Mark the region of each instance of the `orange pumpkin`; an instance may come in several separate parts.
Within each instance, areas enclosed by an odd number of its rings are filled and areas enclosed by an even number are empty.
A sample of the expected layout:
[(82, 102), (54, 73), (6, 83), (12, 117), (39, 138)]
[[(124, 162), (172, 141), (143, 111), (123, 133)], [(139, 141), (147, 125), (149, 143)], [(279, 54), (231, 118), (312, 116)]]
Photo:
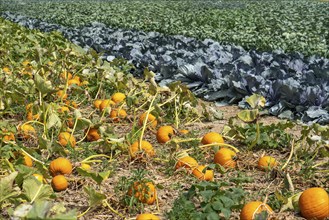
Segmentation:
[(103, 100), (98, 99), (94, 101), (93, 104), (95, 108), (100, 109), (100, 104), (101, 104)]
[(32, 167), (33, 165), (33, 161), (29, 156), (24, 154), (24, 165), (29, 166), (27, 167)]
[(59, 192), (67, 189), (68, 187), (68, 181), (66, 179), (63, 175), (58, 175), (54, 177), (53, 178), (51, 182), (52, 188), (53, 186), (54, 191)]
[(203, 165), (200, 165), (198, 166), (193, 170), (192, 174), (197, 178), (201, 180), (212, 181), (213, 181), (214, 177), (214, 171), (212, 170), (206, 170), (204, 174), (202, 171), (207, 167)]
[(81, 86), (85, 86), (89, 85), (89, 82), (86, 80), (82, 81), (80, 84)]
[(40, 116), (39, 114), (34, 114), (34, 116), (32, 112), (27, 112), (27, 113), (26, 117), (27, 121), (39, 120)]
[(264, 211), (268, 212), (269, 214), (273, 213), (273, 210), (268, 205), (263, 203), (259, 201), (253, 201), (246, 204), (245, 204), (240, 213), (240, 220), (252, 220), (255, 218), (256, 214), (258, 214)]
[(193, 158), (189, 156), (184, 156), (186, 157), (179, 158), (177, 163), (176, 164), (175, 168), (176, 170), (182, 167), (187, 168), (185, 169), (190, 169), (194, 170), (198, 165), (198, 162)]
[(62, 107), (58, 108), (58, 112), (61, 113), (65, 114), (63, 113), (69, 113), (70, 111), (70, 109), (66, 106), (60, 106)]
[(106, 109), (107, 107), (111, 107), (110, 106), (115, 104), (112, 100), (108, 99), (104, 99), (106, 100), (103, 100), (99, 106), (99, 110), (102, 111)]
[(227, 148), (222, 148), (216, 152), (214, 159), (214, 163), (220, 164), (222, 166), (226, 168), (234, 168), (236, 165), (236, 160), (235, 162), (236, 157), (236, 153), (233, 151)]
[(160, 220), (160, 218), (153, 214), (147, 213), (142, 213), (144, 214), (139, 214), (136, 218), (136, 220)]
[(126, 97), (125, 94), (118, 92), (119, 93), (115, 93), (111, 96), (111, 100), (116, 104), (117, 104), (125, 100)]
[(72, 77), (72, 74), (65, 71), (61, 73), (60, 77), (63, 79), (70, 79), (68, 80), (72, 79), (73, 75)]
[(72, 170), (72, 165), (70, 161), (68, 159), (60, 157), (54, 160), (50, 163), (50, 165), (49, 169), (52, 176), (60, 175), (71, 174)]
[(36, 132), (33, 126), (32, 126), (28, 124), (24, 124), (20, 126), (19, 129), (21, 136), (24, 139), (29, 139), (33, 137), (34, 136), (36, 136)]
[[(30, 104), (26, 105), (26, 113), (27, 111), (26, 117), (27, 121), (39, 120), (38, 119), (40, 118), (40, 115), (34, 111), (36, 110), (34, 109), (33, 108), (33, 103), (28, 103)], [(37, 114), (34, 114), (35, 113)]]
[(59, 99), (66, 100), (68, 96), (68, 94), (63, 90), (58, 90), (56, 93), (56, 94), (58, 98)]
[(151, 157), (155, 155), (155, 151), (154, 151), (153, 147), (148, 141), (142, 140), (140, 148), (139, 145), (139, 141), (134, 142), (130, 147), (129, 149), (130, 157), (134, 159), (137, 155), (137, 154), (140, 150), (146, 154), (147, 156)]
[(33, 105), (33, 103), (30, 103), (25, 106), (26, 110), (26, 111), (30, 111), (32, 109)]
[(301, 213), (302, 216), (307, 219), (322, 220), (326, 219), (326, 217), (329, 217), (329, 196), (327, 192), (322, 188), (316, 187), (312, 188), (310, 188), (304, 191), (301, 195), (299, 199), (299, 206)]
[(125, 110), (123, 109), (118, 110), (116, 109), (112, 109), (110, 113), (110, 117), (114, 122), (118, 122), (122, 119), (126, 118), (127, 116), (127, 114)]
[(206, 134), (205, 134), (202, 139), (201, 142), (203, 145), (217, 143), (224, 143), (224, 139), (223, 139), (222, 135), (218, 134), (220, 133), (215, 132), (211, 132)]
[(12, 74), (12, 73), (9, 67), (3, 67), (2, 69), (4, 73), (9, 74), (9, 75)]
[(156, 136), (158, 142), (161, 143), (165, 143), (169, 141), (174, 134), (174, 129), (170, 126), (161, 126), (158, 130)]
[[(153, 128), (155, 128), (157, 125), (157, 120), (155, 116), (150, 113), (149, 112), (147, 119), (147, 125), (148, 125)], [(143, 126), (143, 124), (146, 119), (147, 112), (146, 114), (146, 112), (142, 114), (139, 119), (139, 126)]]
[(59, 144), (64, 147), (67, 146), (68, 146), (69, 143), (71, 147), (75, 147), (76, 143), (75, 137), (68, 132), (61, 132), (58, 137), (59, 141)]
[(68, 80), (68, 84), (69, 86), (72, 85), (80, 86), (81, 82), (80, 77), (76, 76), (75, 75), (72, 79)]
[(133, 187), (132, 185), (128, 191), (128, 195), (131, 196), (132, 196), (134, 190), (134, 197), (138, 199), (140, 202), (145, 203), (150, 205), (154, 203), (156, 199), (157, 193), (156, 194), (156, 189), (153, 183), (151, 182), (146, 182), (140, 181), (142, 182), (136, 181), (138, 182), (134, 182)]
[(72, 107), (70, 108), (74, 107), (72, 108), (77, 108), (78, 106), (78, 104), (74, 101), (66, 100), (65, 103), (66, 105)]
[(269, 170), (275, 167), (276, 165), (277, 167), (277, 163), (276, 159), (270, 156), (264, 156), (260, 158), (258, 162), (258, 168), (262, 170)]
[(6, 142), (4, 143), (11, 141), (15, 141), (15, 138), (14, 133), (10, 132), (8, 132), (8, 131), (4, 129), (3, 131), (2, 129), (2, 141)]
[(190, 132), (186, 129), (182, 129), (178, 131), (181, 133), (179, 134), (185, 135), (189, 133)]
[(97, 128), (90, 128), (89, 131), (87, 130), (88, 132), (86, 137), (87, 141), (91, 142), (99, 140), (101, 137), (99, 133)]
[(72, 117), (70, 117), (66, 119), (66, 123), (69, 128), (73, 128), (74, 126), (75, 121), (74, 120)]

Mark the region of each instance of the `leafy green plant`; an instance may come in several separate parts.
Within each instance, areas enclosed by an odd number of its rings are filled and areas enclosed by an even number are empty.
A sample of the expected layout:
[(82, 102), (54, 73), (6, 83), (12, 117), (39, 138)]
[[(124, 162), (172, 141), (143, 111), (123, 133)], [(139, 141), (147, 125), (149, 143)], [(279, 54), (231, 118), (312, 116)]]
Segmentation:
[[(31, 4), (20, 5), (26, 1), (14, 0), (9, 3), (3, 1), (0, 9), (39, 18), (50, 22), (73, 27), (85, 26), (95, 21), (101, 22), (112, 27), (135, 29), (147, 31), (155, 31), (171, 35), (181, 34), (202, 39), (210, 38), (226, 43), (240, 45), (248, 49), (254, 49), (266, 51), (281, 49), (291, 52), (298, 51), (308, 55), (318, 54), (324, 56), (328, 56), (328, 36), (327, 26), (329, 5), (325, 2), (304, 0), (298, 1), (255, 1), (243, 0), (235, 1), (231, 0), (223, 1), (206, 1), (190, 0), (187, 5), (185, 1), (174, 1), (169, 4), (164, 0), (149, 1), (145, 0), (139, 1), (95, 1), (91, 4), (86, 0), (77, 2), (73, 1), (55, 1), (39, 0), (27, 1)], [(107, 14), (111, 14), (110, 18)]]
[(254, 148), (271, 149), (286, 148), (289, 144), (292, 139), (292, 135), (285, 131), (294, 127), (296, 125), (292, 122), (281, 122), (274, 124), (265, 125), (259, 121), (260, 113), (260, 108), (265, 106), (265, 98), (259, 95), (255, 94), (246, 99), (246, 102), (250, 105), (251, 109), (243, 110), (238, 113), (237, 116), (244, 123), (242, 123), (234, 117), (229, 119), (228, 125), (224, 126), (223, 132), (225, 135), (235, 140), (240, 141), (244, 144), (247, 145), (249, 150)]
[[(116, 185), (115, 190), (116, 193), (119, 197), (123, 205), (128, 207), (129, 212), (134, 213), (135, 213), (141, 209), (144, 209), (144, 204), (140, 201), (134, 196), (136, 192), (134, 188), (134, 184), (137, 182), (142, 182), (144, 183), (152, 181), (144, 176), (146, 176), (148, 172), (145, 170), (138, 169), (136, 170), (132, 170), (132, 175), (128, 177), (124, 176), (120, 178), (119, 183)], [(129, 191), (131, 192), (129, 196)]]
[(222, 182), (214, 183), (216, 182), (200, 182), (200, 183), (192, 185), (188, 191), (182, 195), (175, 201), (172, 209), (167, 214), (168, 219), (174, 220), (183, 219), (223, 219), (229, 219), (231, 215), (232, 211), (239, 209), (243, 206), (246, 193), (242, 188), (235, 188), (229, 187), (228, 188), (229, 184)]

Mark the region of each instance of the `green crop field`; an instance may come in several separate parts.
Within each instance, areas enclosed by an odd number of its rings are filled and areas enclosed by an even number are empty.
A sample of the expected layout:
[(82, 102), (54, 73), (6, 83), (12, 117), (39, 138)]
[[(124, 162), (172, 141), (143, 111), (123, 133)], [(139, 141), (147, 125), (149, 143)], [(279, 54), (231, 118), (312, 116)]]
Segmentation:
[(196, 0), (180, 1), (166, 1), (162, 0), (148, 1), (144, 0), (122, 1), (88, 1), (84, 0), (80, 1), (67, 0), (63, 1), (27, 0), (14, 0), (3, 4), (3, 9), (29, 16), (68, 26), (83, 26), (95, 21), (101, 22), (110, 26), (148, 31), (155, 31), (171, 35), (185, 35), (195, 37), (199, 39), (211, 38), (226, 43), (240, 45), (247, 49), (256, 49), (264, 51), (272, 50), (281, 48), (287, 52), (295, 51), (310, 55), (315, 54), (328, 57), (329, 25), (329, 3), (325, 2), (305, 0), (297, 1), (267, 1), (263, 0), (259, 1), (245, 0), (234, 1), (230, 0), (218, 1), (200, 1)]

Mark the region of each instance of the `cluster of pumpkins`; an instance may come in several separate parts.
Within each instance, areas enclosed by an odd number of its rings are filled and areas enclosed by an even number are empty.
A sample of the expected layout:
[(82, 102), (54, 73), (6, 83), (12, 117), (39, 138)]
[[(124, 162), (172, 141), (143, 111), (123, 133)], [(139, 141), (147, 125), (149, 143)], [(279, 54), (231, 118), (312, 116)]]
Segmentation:
[[(301, 195), (299, 201), (299, 205), (302, 216), (308, 219), (324, 219), (329, 216), (329, 197), (326, 191), (321, 188), (311, 188), (304, 191)], [(237, 156), (236, 152), (226, 147), (222, 136), (218, 133), (214, 132), (206, 133), (202, 138), (200, 142), (204, 145), (218, 144), (220, 148), (214, 155), (214, 162), (226, 168), (235, 168)], [(64, 176), (72, 173), (72, 164), (68, 159), (60, 157), (54, 160), (50, 163), (49, 170), (52, 177), (51, 185), (56, 192), (67, 189), (69, 183)], [(178, 158), (174, 169), (185, 169), (197, 178), (201, 180), (210, 181), (214, 181), (214, 170), (208, 170), (206, 165), (199, 165), (197, 161), (192, 157), (188, 156)], [(99, 100), (94, 101), (94, 107), (98, 109), (102, 112), (111, 106), (109, 114), (113, 122), (118, 122), (128, 116), (125, 110), (121, 108), (116, 108), (117, 105), (125, 100), (126, 96), (122, 93), (116, 93), (111, 96), (111, 99)], [(150, 181), (144, 181), (142, 180), (133, 184), (128, 191), (128, 195), (136, 197), (140, 201), (147, 204), (153, 204), (156, 200), (157, 195), (155, 185)], [(141, 156), (153, 157), (156, 154), (151, 143), (145, 140), (138, 140), (130, 145), (128, 150), (129, 154), (132, 159), (137, 159)], [(241, 211), (240, 219), (245, 220), (253, 219), (256, 214), (266, 210), (270, 215), (274, 211), (266, 204), (259, 201), (253, 201), (246, 204)], [(156, 139), (160, 144), (164, 144), (171, 140), (175, 133), (175, 131), (171, 125), (160, 126), (156, 133)], [(143, 127), (144, 124), (155, 130), (158, 124), (155, 116), (148, 112), (144, 112), (139, 118), (138, 124)], [(58, 143), (64, 147), (69, 145), (74, 148), (76, 144), (76, 138), (69, 132), (63, 131), (58, 136)], [(262, 170), (266, 170), (274, 168), (278, 164), (275, 158), (268, 156), (262, 156), (258, 162), (258, 168)], [(19, 127), (20, 136), (24, 139), (28, 139), (36, 135), (36, 131), (32, 125), (25, 123)], [(86, 141), (96, 141), (102, 137), (97, 128), (92, 127), (85, 131)], [(137, 216), (136, 220), (159, 219), (159, 217), (149, 213), (145, 213)], [(38, 120), (39, 115), (33, 115), (31, 106), (26, 106), (28, 120)], [(28, 166), (33, 166), (33, 161), (28, 155), (24, 155), (24, 164)], [(12, 141), (16, 139), (12, 133), (8, 133), (1, 138), (6, 141)], [(33, 174), (37, 179), (44, 183), (43, 176), (39, 174)], [(65, 93), (59, 91), (57, 95), (62, 99), (66, 99)], [(76, 79), (72, 78), (72, 83), (79, 85), (83, 84)], [(82, 168), (89, 169), (88, 164), (81, 164)], [(180, 133), (185, 134), (189, 132), (186, 130), (179, 130)], [(60, 109), (63, 112), (68, 109)], [(225, 147), (220, 147), (222, 143)]]

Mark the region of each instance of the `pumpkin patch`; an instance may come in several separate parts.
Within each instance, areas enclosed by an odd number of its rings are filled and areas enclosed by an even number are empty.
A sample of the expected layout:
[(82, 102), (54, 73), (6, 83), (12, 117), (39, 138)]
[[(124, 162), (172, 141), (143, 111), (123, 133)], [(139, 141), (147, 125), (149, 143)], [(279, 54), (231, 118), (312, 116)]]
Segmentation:
[[(260, 55), (254, 51), (245, 51), (245, 57), (217, 54), (216, 49), (230, 47), (214, 43), (208, 39), (197, 42), (204, 47), (211, 45), (216, 48), (212, 51), (214, 62), (227, 62), (215, 77), (231, 85), (230, 89), (246, 94), (245, 98), (231, 94), (230, 101), (240, 105), (222, 106), (196, 98), (195, 93), (220, 103), (226, 84), (213, 84), (214, 93), (205, 94), (205, 81), (212, 70), (201, 63), (199, 68), (184, 65), (173, 71), (163, 68), (157, 73), (156, 65), (146, 62), (151, 54), (146, 51), (139, 55), (137, 45), (131, 55), (137, 55), (145, 60), (143, 70), (140, 64), (89, 48), (83, 48), (70, 42), (58, 32), (43, 33), (36, 30), (31, 30), (0, 18), (0, 191), (0, 219), (126, 219), (149, 220), (167, 219), (172, 220), (199, 219), (255, 219), (313, 219), (324, 220), (329, 217), (328, 176), (329, 126), (315, 123), (303, 124), (272, 117), (269, 113), (278, 114), (283, 118), (294, 114), (283, 110), (294, 103), (283, 101), (274, 108), (267, 108), (282, 93), (303, 93), (297, 89), (288, 90), (297, 83), (293, 75), (276, 83), (282, 84), (279, 91), (267, 89), (260, 93), (254, 93), (258, 87), (252, 69), (234, 73), (234, 67), (245, 68), (251, 65), (259, 65), (257, 60), (249, 59), (249, 55)], [(289, 65), (291, 70), (301, 68), (302, 64), (294, 59), (287, 61), (285, 56), (278, 51), (273, 62), (265, 53), (259, 58), (269, 66), (262, 70), (273, 78), (280, 77), (282, 66)], [(138, 35), (159, 43), (155, 49), (164, 55), (164, 62), (171, 61), (172, 50), (162, 46), (157, 31)], [(314, 85), (323, 76), (327, 63), (312, 57), (316, 70), (300, 71), (301, 76), (315, 72)], [(198, 79), (198, 83), (168, 81), (165, 85), (157, 79), (170, 74)], [(303, 101), (312, 103), (316, 112), (308, 111), (308, 119), (323, 113), (324, 109), (320, 109), (322, 99), (307, 99), (305, 93)], [(99, 14), (99, 23), (94, 22), (75, 31), (87, 32), (96, 27), (99, 33), (106, 35), (101, 20), (103, 15)], [(142, 16), (145, 27), (156, 22), (149, 19), (150, 14), (127, 11), (122, 13), (129, 13), (127, 20)], [(249, 81), (226, 82), (230, 74), (245, 74)], [(182, 37), (174, 45), (178, 47), (190, 44), (191, 38)], [(231, 1), (224, 1), (226, 7), (232, 8), (245, 6)], [(193, 9), (195, 1), (188, 2), (175, 1), (175, 5), (180, 3)], [(124, 38), (132, 33), (126, 29), (116, 33)], [(204, 11), (218, 3), (213, 1), (203, 6)], [(307, 90), (321, 97), (320, 92), (312, 87)], [(79, 12), (92, 15), (93, 11), (83, 10)], [(76, 6), (88, 3), (71, 1)], [(189, 23), (192, 29), (196, 24), (203, 30), (199, 23)], [(22, 0), (20, 7), (34, 7), (34, 5), (24, 5)], [(189, 53), (183, 54), (181, 59), (191, 57)], [(265, 99), (263, 92), (274, 99)], [(120, 19), (110, 16), (115, 21), (121, 23)], [(291, 39), (299, 40), (300, 33)], [(280, 58), (286, 63), (275, 63)], [(6, 6), (0, 3), (0, 12)], [(162, 28), (169, 28), (160, 21)], [(150, 1), (144, 5), (159, 3)], [(93, 45), (103, 44), (95, 40)], [(236, 27), (232, 19), (230, 26)], [(44, 0), (37, 0), (41, 6)], [(107, 1), (109, 5), (118, 3)], [(319, 24), (323, 15), (319, 14)], [(301, 105), (299, 114), (304, 111)], [(232, 68), (232, 73), (225, 69)], [(139, 77), (132, 76), (138, 72)]]

